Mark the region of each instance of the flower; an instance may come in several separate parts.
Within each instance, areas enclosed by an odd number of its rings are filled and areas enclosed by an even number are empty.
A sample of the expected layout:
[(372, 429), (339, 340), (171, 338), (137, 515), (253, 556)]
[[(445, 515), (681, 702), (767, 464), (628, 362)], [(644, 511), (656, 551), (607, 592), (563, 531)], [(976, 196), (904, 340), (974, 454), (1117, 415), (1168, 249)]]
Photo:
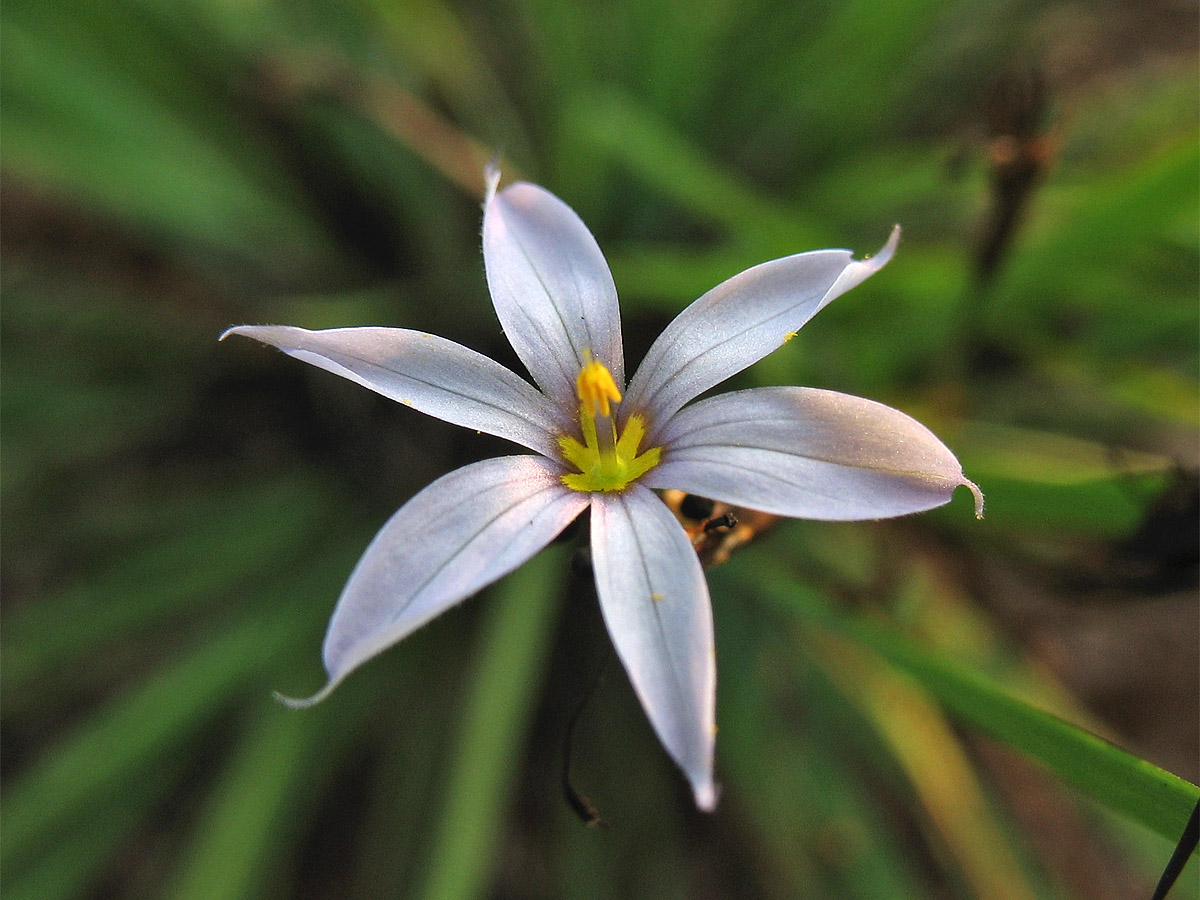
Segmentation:
[(287, 326), (239, 326), (225, 332), (254, 338), (432, 416), (513, 441), (537, 453), (488, 459), (452, 471), (416, 494), (384, 525), (354, 569), (333, 613), (322, 654), (330, 678), (324, 690), (295, 706), (320, 701), (350, 672), (442, 612), (523, 564), (590, 507), (592, 559), (601, 611), (617, 652), (661, 743), (687, 776), (700, 809), (714, 808), (715, 654), (710, 599), (701, 566), (684, 530), (653, 490), (671, 488), (783, 516), (831, 520), (879, 519), (945, 504), (962, 484), (983, 500), (950, 451), (927, 429), (901, 412), (868, 400), (809, 387), (766, 387), (692, 400), (785, 343), (818, 310), (886, 265), (898, 242), (898, 228), (876, 257), (858, 262), (844, 249), (802, 253), (755, 266), (717, 286), (685, 309), (662, 333), (626, 386), (617, 294), (608, 266), (592, 235), (570, 207), (540, 187), (521, 182), (497, 193), (498, 173), (492, 171), (485, 204), (483, 246), (487, 281), (500, 324), (540, 391), (509, 369), (455, 342), (405, 328), (361, 327), (313, 331)]

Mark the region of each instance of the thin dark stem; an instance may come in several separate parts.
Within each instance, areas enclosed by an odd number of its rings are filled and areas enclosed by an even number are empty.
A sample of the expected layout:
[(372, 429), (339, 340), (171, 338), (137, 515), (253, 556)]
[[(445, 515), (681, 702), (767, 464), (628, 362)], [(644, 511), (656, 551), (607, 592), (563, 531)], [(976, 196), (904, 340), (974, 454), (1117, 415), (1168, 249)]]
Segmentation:
[(1175, 849), (1150, 900), (1163, 900), (1181, 873), (1189, 858), (1195, 850), (1200, 840), (1200, 802), (1193, 810)]
[(572, 785), (570, 771), (573, 744), (576, 728), (583, 712), (602, 682), (612, 656), (611, 647), (606, 653), (593, 679), (573, 713), (568, 723), (563, 746), (563, 762), (561, 784), (564, 799), (585, 825), (592, 828), (607, 826), (596, 808), (587, 797), (579, 793)]

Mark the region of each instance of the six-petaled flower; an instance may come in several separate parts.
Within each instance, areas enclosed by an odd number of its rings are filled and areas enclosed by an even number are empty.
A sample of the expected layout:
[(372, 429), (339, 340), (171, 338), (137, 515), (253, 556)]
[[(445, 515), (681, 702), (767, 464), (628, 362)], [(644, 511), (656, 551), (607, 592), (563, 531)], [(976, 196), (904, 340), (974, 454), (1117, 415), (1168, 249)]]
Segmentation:
[(445, 610), (523, 564), (590, 507), (590, 538), (597, 595), (615, 648), (659, 739), (687, 776), (701, 809), (714, 808), (715, 662), (712, 616), (706, 581), (688, 537), (654, 490), (672, 488), (777, 515), (828, 520), (880, 519), (945, 504), (963, 484), (982, 500), (950, 451), (929, 430), (899, 411), (858, 397), (803, 387), (766, 387), (694, 399), (778, 348), (826, 304), (879, 270), (895, 251), (898, 229), (876, 257), (856, 262), (846, 250), (813, 251), (767, 262), (733, 277), (695, 301), (666, 328), (626, 385), (617, 295), (609, 269), (592, 235), (569, 206), (539, 187), (521, 182), (499, 192), (493, 172), (485, 205), (483, 248), (488, 285), (502, 329), (539, 389), (496, 362), (452, 341), (404, 328), (362, 327), (314, 331), (285, 326), (240, 326), (226, 332), (252, 337), (437, 418), (510, 440), (537, 453), (485, 460), (451, 472), (419, 492), (383, 526), (350, 576), (333, 615), (323, 649), (329, 684), (306, 704), (322, 698), (354, 669)]

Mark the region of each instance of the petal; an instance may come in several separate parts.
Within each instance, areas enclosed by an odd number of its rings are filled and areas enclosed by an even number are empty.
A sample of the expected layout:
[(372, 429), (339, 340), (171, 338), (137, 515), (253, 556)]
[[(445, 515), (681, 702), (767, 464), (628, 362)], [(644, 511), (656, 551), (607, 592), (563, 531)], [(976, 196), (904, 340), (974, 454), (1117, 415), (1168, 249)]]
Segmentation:
[(324, 660), (330, 683), (308, 703), (321, 699), (353, 669), (397, 642), (440, 613), (520, 566), (545, 546), (587, 506), (588, 496), (563, 487), (558, 468), (544, 459), (530, 456), (514, 456), (485, 460), (451, 472), (426, 487), (395, 513), (373, 540), (355, 568), (337, 603), (324, 644)]
[(900, 237), (897, 227), (882, 250), (869, 260), (855, 261), (847, 250), (825, 250), (802, 253), (755, 266), (718, 285), (689, 306), (659, 336), (634, 375), (621, 408), (627, 411), (642, 411), (649, 420), (649, 439), (657, 442), (657, 428), (692, 398), (758, 361), (783, 344), (826, 304), (866, 279), (889, 261)]
[(646, 488), (636, 484), (624, 492), (592, 496), (591, 541), (597, 589), (606, 625), (639, 699), (663, 745), (688, 776), (700, 809), (711, 810), (717, 801), (712, 773), (715, 736), (715, 659), (712, 616), (708, 591), (698, 559), (684, 532), (664, 504)]
[(955, 488), (965, 484), (976, 496), (977, 514), (982, 512), (982, 494), (964, 475), (956, 458), (927, 428), (903, 413), (879, 403), (836, 392), (798, 387), (777, 387), (729, 393), (695, 403), (676, 414), (660, 432), (665, 447), (661, 463), (641, 480), (651, 488), (675, 488), (732, 504), (791, 517), (830, 520), (851, 520), (885, 518), (928, 509), (948, 502)]
[(224, 333), (243, 335), (274, 346), (295, 357), (356, 382), (387, 397), (448, 422), (507, 439), (557, 459), (557, 435), (570, 425), (550, 400), (506, 367), (453, 341), (420, 332), (399, 328), (365, 327), (313, 331), (289, 326), (239, 326)]
[(565, 409), (576, 413), (575, 379), (586, 360), (586, 350), (610, 370), (620, 389), (625, 384), (617, 294), (609, 268), (590, 231), (567, 205), (540, 187), (520, 182), (491, 197), (486, 204), (483, 229), (483, 247), (487, 279), (497, 315), (512, 346), (539, 386)]

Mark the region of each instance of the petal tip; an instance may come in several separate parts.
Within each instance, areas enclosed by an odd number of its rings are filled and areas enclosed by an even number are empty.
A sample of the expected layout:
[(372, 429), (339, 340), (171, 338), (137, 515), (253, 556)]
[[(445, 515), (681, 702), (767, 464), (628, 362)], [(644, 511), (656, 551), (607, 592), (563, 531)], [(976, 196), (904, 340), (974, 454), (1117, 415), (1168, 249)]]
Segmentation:
[(885, 244), (878, 253), (868, 259), (876, 270), (887, 264), (896, 251), (901, 235), (901, 225), (895, 224)]
[(699, 810), (708, 813), (715, 811), (720, 795), (720, 790), (710, 777), (693, 785), (693, 789), (696, 803)]
[(302, 332), (306, 330), (290, 326), (258, 325), (244, 325), (232, 326), (222, 332), (218, 340), (223, 341), (232, 334), (256, 340), (264, 344), (272, 345), (275, 343), (266, 336), (283, 332)]
[(501, 173), (499, 156), (491, 158), (484, 170), (485, 184), (485, 189), (484, 206), (489, 205), (496, 194), (501, 177)]
[(969, 480), (964, 478), (963, 483), (973, 493), (975, 509), (975, 516), (978, 521), (984, 519), (985, 498), (981, 490), (976, 484)]
[(327, 698), (338, 685), (339, 681), (333, 680), (328, 683), (320, 690), (308, 698), (297, 698), (289, 697), (277, 691), (273, 692), (273, 696), (276, 701), (291, 709), (305, 709), (315, 705)]

